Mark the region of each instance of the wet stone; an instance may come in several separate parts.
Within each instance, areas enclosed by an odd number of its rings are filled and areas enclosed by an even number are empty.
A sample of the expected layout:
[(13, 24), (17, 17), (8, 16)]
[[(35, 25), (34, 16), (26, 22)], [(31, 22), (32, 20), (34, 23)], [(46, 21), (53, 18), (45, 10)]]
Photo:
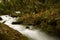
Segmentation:
[(30, 29), (31, 28), (27, 26), (26, 29)]

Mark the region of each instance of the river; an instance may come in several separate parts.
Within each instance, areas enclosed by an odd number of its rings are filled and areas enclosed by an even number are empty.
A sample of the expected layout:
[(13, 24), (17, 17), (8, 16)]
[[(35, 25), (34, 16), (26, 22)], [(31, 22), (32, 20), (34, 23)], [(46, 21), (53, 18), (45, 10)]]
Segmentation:
[(2, 19), (0, 22), (6, 24), (7, 25), (15, 30), (19, 31), (19, 32), (28, 37), (32, 39), (30, 40), (60, 40), (60, 39), (59, 39), (56, 37), (54, 37), (50, 36), (43, 32), (38, 30), (39, 29), (27, 29), (26, 26), (17, 24), (13, 24), (11, 23), (16, 21), (16, 18), (11, 17), (8, 15), (2, 15), (4, 16), (0, 16)]

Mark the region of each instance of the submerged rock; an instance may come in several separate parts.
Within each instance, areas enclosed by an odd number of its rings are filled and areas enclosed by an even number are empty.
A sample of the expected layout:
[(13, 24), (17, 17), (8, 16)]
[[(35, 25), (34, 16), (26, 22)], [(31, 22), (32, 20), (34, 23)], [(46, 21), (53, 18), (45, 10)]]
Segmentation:
[(23, 35), (19, 32), (15, 30), (14, 30), (6, 25), (1, 23), (0, 24), (0, 40), (28, 40), (28, 38)]
[(33, 30), (35, 28), (32, 26), (26, 26), (26, 30), (27, 29)]
[(22, 22), (12, 22), (12, 24), (20, 24), (24, 22)]
[(0, 19), (1, 20), (2, 20), (1, 16)]

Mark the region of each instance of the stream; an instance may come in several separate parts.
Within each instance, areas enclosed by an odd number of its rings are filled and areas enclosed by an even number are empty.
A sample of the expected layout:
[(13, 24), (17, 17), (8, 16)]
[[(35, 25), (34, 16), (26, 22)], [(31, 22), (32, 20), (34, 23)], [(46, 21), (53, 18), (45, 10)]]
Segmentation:
[[(5, 24), (14, 29), (15, 30), (19, 31), (21, 33), (29, 38), (31, 38), (31, 40), (60, 40), (60, 39), (59, 39), (56, 37), (54, 37), (50, 36), (43, 32), (38, 30), (39, 29), (34, 29), (30, 30), (32, 29), (27, 29), (26, 26), (17, 24), (12, 24), (12, 22), (16, 22), (16, 18), (14, 17), (15, 18), (8, 16), (10, 15), (2, 15), (4, 16), (0, 16), (2, 19), (1, 21), (0, 19), (0, 22)], [(30, 27), (30, 26), (29, 25), (29, 27)]]

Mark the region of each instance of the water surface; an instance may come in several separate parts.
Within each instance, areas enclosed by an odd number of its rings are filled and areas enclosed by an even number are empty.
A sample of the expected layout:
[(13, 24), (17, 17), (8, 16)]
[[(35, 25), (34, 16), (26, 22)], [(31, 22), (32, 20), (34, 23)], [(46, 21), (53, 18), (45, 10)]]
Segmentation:
[[(50, 36), (43, 32), (37, 29), (34, 29), (30, 30), (32, 29), (27, 29), (26, 26), (22, 25), (14, 24), (11, 23), (16, 21), (16, 18), (11, 17), (8, 15), (2, 15), (4, 16), (0, 16), (3, 20), (0, 21), (0, 22), (5, 24), (14, 29), (15, 30), (19, 31), (19, 32), (28, 37), (32, 39), (30, 40), (60, 40), (60, 39), (59, 39), (56, 37), (54, 37)], [(29, 27), (30, 27), (30, 26), (29, 25)]]

